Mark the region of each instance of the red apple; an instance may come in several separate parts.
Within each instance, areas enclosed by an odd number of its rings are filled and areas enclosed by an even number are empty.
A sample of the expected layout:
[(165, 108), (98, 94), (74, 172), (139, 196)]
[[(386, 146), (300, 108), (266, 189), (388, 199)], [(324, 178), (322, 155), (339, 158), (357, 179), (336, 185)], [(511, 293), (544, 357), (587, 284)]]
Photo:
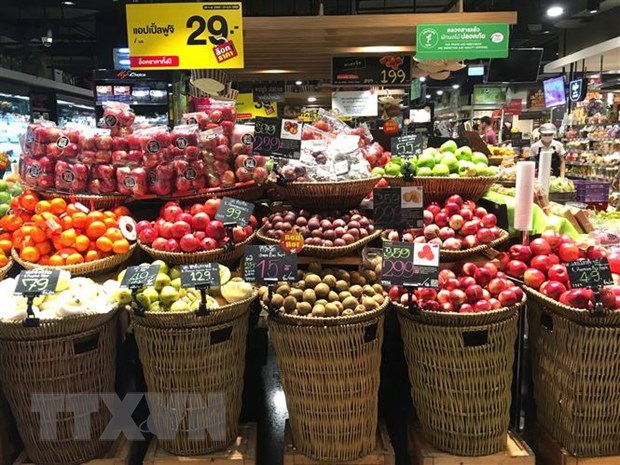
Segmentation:
[(586, 258), (591, 260), (605, 258), (607, 255), (607, 251), (603, 248), (597, 245), (593, 245), (589, 247), (588, 247), (586, 251)]
[(460, 230), (462, 227), (464, 223), (463, 217), (459, 214), (455, 214), (450, 217), (449, 224), (450, 228), (454, 229), (456, 231)]
[(431, 224), (433, 221), (433, 216), (431, 212), (427, 210), (424, 210), (423, 217), (423, 221), (425, 226)]
[(151, 228), (153, 227), (151, 222), (150, 221), (142, 220), (136, 224), (136, 232), (139, 233), (144, 229)]
[(454, 238), (455, 237), (455, 233), (454, 229), (451, 228), (453, 227), (443, 227), (439, 230), (438, 237), (443, 241), (445, 241), (450, 238)]
[(493, 232), (488, 228), (484, 227), (479, 229), (476, 235), (477, 239), (483, 244), (487, 244), (493, 241), (494, 237)]
[(571, 243), (563, 242), (558, 249), (558, 254), (560, 258), (564, 263), (569, 262), (576, 261), (579, 257), (579, 249), (575, 243)]
[(159, 235), (164, 238), (168, 239), (172, 238), (173, 233), (172, 231), (173, 223), (168, 221), (165, 221), (164, 223), (160, 225), (159, 230)]
[(451, 195), (446, 201), (446, 205), (449, 203), (454, 203), (458, 205), (459, 207), (463, 206), (464, 202), (463, 198), (459, 195), (457, 194), (453, 194), (455, 195)]
[(157, 238), (157, 234), (153, 228), (150, 227), (142, 229), (138, 234), (138, 237), (139, 241), (145, 244), (149, 245), (153, 243)]
[(424, 236), (427, 241), (429, 241), (432, 239), (437, 238), (440, 230), (439, 226), (435, 224), (427, 225), (424, 229)]
[(473, 313), (474, 311), (473, 306), (467, 303), (463, 303), (458, 310), (459, 313)]
[(507, 266), (511, 258), (511, 256), (506, 252), (501, 252), (497, 255), (496, 260), (498, 260), (498, 266), (499, 270), (504, 270)]
[(480, 225), (477, 221), (471, 220), (470, 221), (466, 221), (463, 225), (460, 231), (460, 235), (461, 234), (464, 236), (475, 235), (478, 231), (480, 227)]
[(447, 202), (445, 205), (444, 210), (450, 217), (459, 213), (460, 209), (460, 207), (457, 203), (453, 202)]
[(190, 224), (184, 221), (176, 221), (172, 226), (172, 237), (176, 239), (180, 239), (184, 236), (191, 233), (192, 230)]
[(232, 229), (233, 241), (235, 243), (240, 243), (246, 240), (248, 236), (244, 228), (238, 226)]
[(166, 245), (166, 249), (164, 249), (168, 252), (178, 252), (180, 251), (180, 247), (178, 241), (174, 239), (168, 239)]
[(448, 226), (449, 222), (449, 217), (447, 213), (443, 212), (439, 212), (434, 216), (434, 220), (433, 221), (437, 226), (442, 227)]
[(540, 292), (545, 295), (555, 300), (559, 300), (561, 294), (567, 290), (564, 284), (558, 281), (545, 281), (540, 288)]
[(492, 279), (497, 277), (498, 269), (496, 265), (490, 262), (489, 262), (484, 265), (483, 264), (483, 268), (487, 269), (489, 272), (491, 276), (491, 280)]
[(499, 294), (498, 299), (502, 307), (508, 307), (516, 305), (519, 301), (515, 293), (512, 288), (511, 289), (507, 289), (503, 291)]
[(488, 300), (491, 305), (492, 309), (500, 309), (502, 306), (499, 300), (495, 298), (492, 298)]
[(478, 269), (478, 268), (475, 264), (470, 262), (467, 262), (462, 265), (462, 273), (464, 276), (468, 276), (473, 277)]
[(201, 240), (201, 246), (203, 250), (213, 250), (217, 248), (217, 243), (213, 238), (209, 237), (205, 237), (205, 238)]
[(479, 300), (473, 305), (473, 309), (475, 313), (482, 312), (486, 312), (492, 310), (492, 308), (491, 303), (487, 300)]
[(497, 219), (496, 215), (492, 214), (486, 214), (481, 218), (483, 226), (486, 228), (491, 228), (497, 225)]
[(472, 248), (477, 247), (480, 243), (476, 235), (468, 235), (463, 238), (462, 242), (463, 248), (468, 249)]
[(178, 219), (176, 218), (183, 213), (183, 211), (179, 205), (175, 204), (172, 204), (164, 207), (163, 216), (166, 221), (170, 222), (174, 222)]
[(224, 225), (221, 221), (217, 220), (211, 220), (208, 224), (205, 230), (207, 236), (212, 238), (217, 241), (221, 240), (225, 237), (226, 233)]
[(431, 301), (435, 300), (437, 297), (437, 292), (435, 289), (429, 288), (419, 288), (415, 291), (416, 297), (417, 295), (418, 300)]
[(454, 307), (453, 306), (450, 302), (446, 302), (441, 304), (441, 311), (446, 312), (452, 312), (454, 311)]
[(460, 250), (462, 246), (462, 242), (460, 239), (452, 237), (445, 240), (442, 245), (442, 248), (446, 250)]
[(586, 309), (590, 307), (592, 302), (591, 301), (593, 294), (591, 290), (584, 288), (579, 289), (573, 289), (563, 293), (559, 298), (561, 303), (573, 307)]
[(537, 255), (533, 257), (530, 263), (530, 266), (539, 270), (546, 274), (553, 265), (552, 264), (547, 255)]
[(534, 268), (530, 268), (525, 271), (523, 276), (523, 280), (526, 285), (535, 289), (538, 290), (543, 283), (546, 279), (545, 273), (544, 273), (539, 269)]
[(488, 214), (488, 212), (485, 208), (481, 207), (476, 207), (474, 211), (474, 216), (481, 219)]
[(162, 237), (158, 237), (153, 241), (152, 246), (153, 249), (162, 251), (166, 249), (167, 241), (168, 240)]
[(508, 264), (506, 269), (506, 273), (510, 276), (519, 279), (521, 279), (528, 267), (523, 261), (517, 260), (511, 260)]
[(448, 302), (450, 302), (451, 291), (443, 289), (437, 293), (437, 301), (442, 304)]
[(529, 246), (522, 244), (515, 244), (509, 248), (509, 252), (511, 259), (516, 260), (527, 263), (530, 261), (533, 255), (532, 251)]
[(549, 254), (548, 259), (549, 257), (549, 261), (553, 267), (554, 264), (555, 265), (560, 264), (560, 260), (559, 256), (553, 253), (551, 254)]
[(507, 285), (504, 279), (496, 278), (495, 278), (491, 280), (491, 281), (488, 285), (488, 289), (492, 295), (497, 296), (501, 292), (507, 287)]
[(471, 304), (475, 303), (483, 298), (483, 290), (481, 286), (477, 284), (468, 286), (465, 290), (465, 293), (467, 297), (467, 301)]
[(456, 307), (464, 303), (467, 301), (467, 297), (464, 291), (463, 291), (459, 289), (455, 289), (455, 290), (450, 291), (450, 298), (451, 302), (455, 308)]
[(535, 255), (547, 255), (551, 253), (551, 246), (546, 240), (541, 238), (538, 238), (531, 241), (530, 246), (531, 251)]
[(474, 274), (474, 277), (477, 283), (482, 286), (485, 286), (490, 283), (490, 282), (493, 278), (491, 271), (484, 266), (477, 269)]
[(472, 210), (468, 208), (462, 207), (459, 213), (462, 217), (463, 217), (464, 221), (468, 221), (472, 220), (474, 216)]
[(459, 280), (455, 278), (450, 278), (444, 283), (443, 288), (451, 291), (459, 288)]
[(560, 234), (553, 230), (546, 230), (541, 234), (541, 238), (547, 241), (547, 242), (553, 250), (556, 250), (559, 245), (560, 241)]
[(448, 269), (443, 269), (439, 271), (439, 283), (441, 287), (442, 285), (446, 283), (448, 279), (455, 279), (456, 277), (455, 273), (452, 270)]
[(441, 211), (441, 207), (436, 203), (430, 203), (426, 208), (426, 210), (430, 211), (433, 215), (434, 217)]
[(472, 277), (474, 276), (464, 276), (459, 279), (459, 288), (463, 290), (464, 290), (471, 285), (477, 284), (476, 283), (475, 278)]
[[(194, 231), (204, 231), (206, 227), (210, 220), (210, 218), (206, 212), (202, 211), (199, 211), (193, 215), (191, 222), (191, 226)], [(200, 204), (197, 204), (202, 206), (204, 209), (204, 206)]]
[(548, 277), (550, 281), (558, 281), (564, 283), (568, 283), (569, 276), (565, 265), (561, 264), (555, 264), (550, 267), (548, 271)]

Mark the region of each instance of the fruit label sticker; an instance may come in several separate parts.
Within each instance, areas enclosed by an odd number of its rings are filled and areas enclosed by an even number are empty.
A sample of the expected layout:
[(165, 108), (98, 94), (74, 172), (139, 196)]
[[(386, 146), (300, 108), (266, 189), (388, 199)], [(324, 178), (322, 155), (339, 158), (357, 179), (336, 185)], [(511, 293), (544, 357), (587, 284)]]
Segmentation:
[(149, 140), (146, 147), (148, 152), (153, 153), (158, 153), (161, 149), (160, 143), (158, 141), (154, 140)]
[(64, 149), (69, 145), (70, 141), (68, 137), (63, 135), (58, 138), (56, 142), (57, 146), (61, 149)]
[(247, 157), (249, 158), (244, 159), (242, 163), (242, 166), (247, 169), (251, 171), (255, 169), (257, 165), (257, 163), (256, 159), (252, 157)]
[(293, 281), (297, 280), (297, 255), (288, 253), (278, 245), (252, 245), (250, 246), (245, 246), (244, 269), (244, 280), (250, 282), (256, 282), (263, 283), (265, 282), (274, 283), (278, 281)]
[(586, 260), (581, 260), (565, 263), (572, 288), (581, 288), (588, 287), (596, 290), (603, 286), (614, 284), (608, 260), (605, 257), (600, 259)]
[(385, 242), (383, 246), (383, 255), (381, 279), (382, 285), (399, 285), (409, 287), (426, 287), (435, 288), (439, 287), (438, 276), (439, 278), (439, 246), (436, 244), (427, 244), (396, 242)]
[(121, 288), (138, 289), (145, 287), (153, 286), (155, 283), (157, 275), (160, 269), (160, 265), (142, 265), (138, 266), (129, 266), (127, 268), (120, 285)]
[(32, 270), (25, 270), (20, 273), (17, 279), (15, 290), (15, 294), (25, 296), (50, 295), (54, 294), (58, 283), (60, 272), (59, 270), (39, 269), (34, 269)]
[(199, 264), (181, 265), (180, 269), (181, 273), (181, 284), (183, 288), (195, 288), (197, 289), (220, 285), (220, 281), (219, 268), (217, 263), (203, 263)]
[(189, 144), (186, 138), (182, 137), (178, 137), (176, 140), (176, 147), (180, 149), (183, 149), (187, 148)]
[(253, 138), (253, 147), (252, 152), (255, 154), (282, 158), (299, 159), (301, 155), (301, 145), (302, 123), (294, 120), (275, 118), (267, 118), (257, 117), (255, 121), (255, 132)]
[(103, 118), (103, 122), (104, 126), (108, 128), (112, 128), (116, 126), (118, 123), (118, 118), (114, 115), (108, 114)]
[(422, 134), (414, 134), (398, 137), (391, 138), (391, 150), (392, 156), (410, 157), (414, 155), (417, 155), (423, 151), (424, 140)]
[(130, 189), (136, 186), (136, 180), (135, 178), (131, 176), (128, 176), (123, 179), (123, 184), (125, 187)]
[(62, 180), (67, 183), (71, 183), (74, 182), (75, 178), (75, 176), (73, 172), (69, 170), (65, 170), (67, 171), (63, 171), (61, 175)]
[(348, 160), (342, 160), (337, 162), (333, 164), (334, 171), (335, 176), (340, 176), (345, 174), (349, 172), (350, 168)]
[(250, 216), (251, 216), (255, 205), (238, 199), (228, 197), (224, 197), (215, 215), (215, 219), (223, 222), (225, 225), (232, 224), (244, 227), (248, 224)]

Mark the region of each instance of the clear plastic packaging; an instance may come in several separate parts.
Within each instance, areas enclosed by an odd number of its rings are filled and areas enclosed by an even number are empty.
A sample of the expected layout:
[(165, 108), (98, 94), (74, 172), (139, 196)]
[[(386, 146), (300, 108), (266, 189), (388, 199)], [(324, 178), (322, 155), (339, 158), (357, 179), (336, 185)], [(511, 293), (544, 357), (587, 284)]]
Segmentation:
[(198, 125), (180, 125), (174, 127), (170, 134), (170, 150), (172, 158), (183, 158), (187, 160), (196, 160), (200, 158), (200, 149), (198, 145), (199, 132)]
[(207, 183), (205, 176), (205, 166), (202, 160), (189, 161), (178, 159), (173, 161), (173, 164), (175, 179), (176, 192), (186, 192), (198, 190), (205, 188)]
[(251, 154), (252, 150), (254, 130), (254, 126), (242, 124), (236, 124), (234, 128), (231, 140), (231, 147), (233, 155), (235, 156), (243, 154)]
[(139, 141), (143, 155), (144, 165), (147, 169), (153, 169), (160, 163), (170, 162), (172, 159), (170, 147), (171, 137), (167, 127), (163, 126), (155, 126), (149, 128), (136, 131), (134, 135)]
[(117, 168), (116, 172), (118, 192), (124, 195), (143, 196), (148, 193), (148, 187), (147, 172), (144, 167), (134, 167), (125, 166)]
[(128, 104), (121, 102), (106, 101), (102, 103), (103, 111), (103, 116), (99, 123), (99, 127), (110, 129), (112, 136), (125, 135), (131, 134), (133, 131), (133, 124), (135, 120), (135, 114)]
[(20, 160), (20, 176), (24, 185), (31, 187), (39, 187), (45, 189), (49, 189), (55, 187), (54, 167), (55, 169), (56, 160), (52, 158), (45, 156), (38, 158), (24, 154), (24, 155)]
[(72, 161), (58, 160), (55, 165), (55, 186), (57, 190), (66, 192), (79, 193), (84, 193), (88, 190), (89, 176), (89, 169), (86, 164), (78, 161)]
[(117, 190), (116, 168), (110, 164), (96, 164), (91, 167), (90, 174), (89, 186), (88, 188), (91, 193), (98, 194), (108, 194), (115, 193)]
[(174, 178), (175, 180), (173, 163), (160, 163), (154, 168), (148, 170), (148, 185), (149, 193), (161, 196), (170, 195), (174, 192), (175, 185)]

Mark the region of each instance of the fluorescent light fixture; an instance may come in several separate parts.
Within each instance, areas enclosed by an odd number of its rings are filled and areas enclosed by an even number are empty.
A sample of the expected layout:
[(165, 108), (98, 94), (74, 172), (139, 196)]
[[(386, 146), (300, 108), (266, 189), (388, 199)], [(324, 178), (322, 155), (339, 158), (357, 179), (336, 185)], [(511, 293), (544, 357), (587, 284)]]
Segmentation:
[(282, 74), (291, 73), (295, 72), (291, 70), (277, 69), (264, 69), (266, 70), (261, 70), (255, 71), (255, 73), (262, 74)]
[(62, 5), (69, 6), (74, 6), (77, 4), (73, 1), (61, 1)]
[(425, 97), (426, 99), (430, 99), (432, 97), (431, 94), (426, 94)]
[(130, 51), (130, 49), (126, 47), (122, 47), (117, 49), (118, 53), (128, 54)]
[(547, 10), (547, 16), (552, 17), (557, 17), (561, 16), (564, 12), (564, 8), (562, 6), (558, 5), (551, 5)]
[(442, 94), (443, 96), (444, 91), (442, 90), (438, 90), (437, 89), (436, 94), (441, 96)]
[(419, 78), (420, 83), (421, 82), (425, 82), (426, 81), (426, 77), (422, 76)]
[(126, 59), (121, 59), (120, 61), (119, 59), (119, 64), (124, 65), (130, 65), (130, 60)]
[(460, 85), (458, 84), (453, 84), (452, 86), (453, 90), (454, 88), (455, 90), (460, 88)]
[(311, 103), (316, 102), (317, 98), (313, 96), (311, 96), (307, 98), (307, 101)]
[(296, 82), (295, 80), (295, 84), (299, 86), (300, 85), (304, 84), (303, 83), (301, 80), (297, 80)]
[(588, 0), (587, 3), (587, 8), (590, 13), (593, 14), (597, 13), (600, 9), (600, 0)]

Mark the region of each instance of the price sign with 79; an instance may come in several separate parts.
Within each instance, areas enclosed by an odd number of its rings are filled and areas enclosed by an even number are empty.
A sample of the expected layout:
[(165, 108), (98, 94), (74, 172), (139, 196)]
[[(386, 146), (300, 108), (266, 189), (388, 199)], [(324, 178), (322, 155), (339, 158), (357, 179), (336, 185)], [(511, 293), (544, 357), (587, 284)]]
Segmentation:
[(55, 292), (60, 274), (59, 270), (32, 269), (34, 270), (25, 270), (21, 272), (17, 279), (15, 290), (15, 294), (20, 295), (28, 295), (32, 296), (41, 295), (50, 295)]

